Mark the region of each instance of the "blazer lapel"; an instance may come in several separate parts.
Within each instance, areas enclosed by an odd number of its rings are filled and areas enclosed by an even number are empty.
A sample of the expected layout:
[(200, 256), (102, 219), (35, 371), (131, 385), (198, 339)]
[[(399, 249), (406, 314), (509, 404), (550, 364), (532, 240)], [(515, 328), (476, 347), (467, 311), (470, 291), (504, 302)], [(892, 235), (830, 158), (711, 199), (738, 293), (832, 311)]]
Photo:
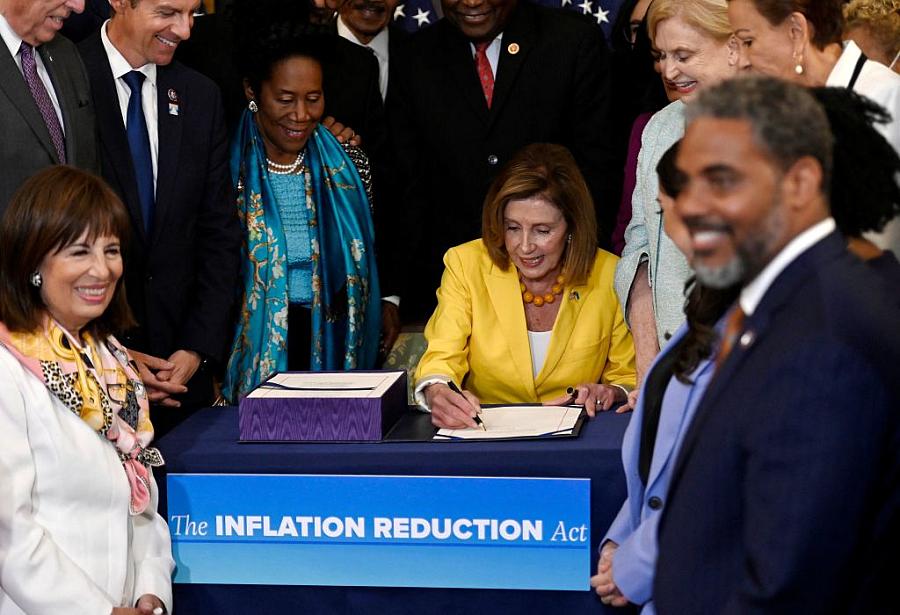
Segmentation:
[(520, 5), (516, 10), (503, 34), (501, 41), (501, 47), (497, 69), (492, 102), (489, 115), (491, 125), (499, 117), (511, 94), (513, 87), (521, 69), (535, 45), (536, 35), (536, 26), (533, 22), (531, 13), (524, 5)]
[(5, 50), (0, 50), (0, 88), (13, 104), (16, 111), (20, 114), (54, 162), (59, 163), (58, 157), (50, 138), (49, 132), (33, 98), (30, 93), (14, 57), (7, 54)]
[(504, 271), (493, 265), (485, 272), (485, 282), (505, 341), (508, 345), (515, 372), (532, 396), (536, 395), (531, 362), (531, 353), (527, 335), (527, 326), (523, 307), (519, 299), (521, 295), (515, 268), (511, 266), (508, 271)]
[(574, 286), (567, 294), (560, 297), (561, 305), (553, 326), (550, 343), (543, 366), (535, 379), (535, 386), (540, 387), (548, 376), (554, 371), (569, 344), (576, 323), (581, 310), (587, 299), (591, 289), (587, 285)]
[(486, 126), (489, 119), (487, 104), (479, 80), (469, 42), (456, 28), (442, 19), (436, 27), (442, 29), (440, 38), (442, 50), (443, 62), (451, 80), (456, 83), (459, 95), (472, 109), (476, 118)]
[(157, 66), (158, 136), (159, 141), (158, 154), (156, 200), (152, 237), (155, 244), (164, 226), (163, 222), (174, 197), (174, 190), (178, 173), (180, 147), (184, 122), (183, 114), (189, 101), (185, 102), (186, 88), (176, 77), (170, 66)]
[(104, 158), (104, 163), (110, 167), (122, 191), (123, 198), (131, 216), (133, 225), (142, 241), (147, 242), (148, 238), (144, 226), (131, 154), (127, 139), (126, 128), (122, 117), (117, 90), (108, 59), (99, 34), (95, 34), (82, 48), (82, 55), (90, 74), (101, 144), (108, 154)]

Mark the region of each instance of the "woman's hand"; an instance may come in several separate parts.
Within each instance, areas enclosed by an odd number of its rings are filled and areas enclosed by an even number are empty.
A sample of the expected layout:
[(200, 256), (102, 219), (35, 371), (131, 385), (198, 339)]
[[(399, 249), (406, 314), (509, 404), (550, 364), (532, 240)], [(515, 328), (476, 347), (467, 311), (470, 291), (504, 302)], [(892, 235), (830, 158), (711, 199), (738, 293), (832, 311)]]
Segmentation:
[(589, 417), (594, 417), (597, 411), (604, 411), (608, 410), (617, 403), (626, 401), (626, 396), (624, 391), (618, 387), (595, 383), (579, 384), (575, 387), (574, 400), (569, 396), (563, 396), (544, 403), (544, 405), (559, 405), (568, 404), (583, 405)]
[(613, 579), (612, 572), (612, 561), (613, 555), (618, 546), (617, 544), (611, 541), (607, 541), (602, 547), (597, 569), (597, 574), (590, 579), (590, 583), (600, 598), (603, 604), (619, 607), (626, 606), (629, 602), (616, 585)]
[(431, 410), (433, 424), (440, 428), (453, 429), (478, 428), (473, 418), (480, 412), (480, 402), (474, 395), (467, 391), (462, 391), (462, 395), (451, 390), (447, 384), (441, 383), (434, 383), (425, 388), (424, 393), (428, 406)]

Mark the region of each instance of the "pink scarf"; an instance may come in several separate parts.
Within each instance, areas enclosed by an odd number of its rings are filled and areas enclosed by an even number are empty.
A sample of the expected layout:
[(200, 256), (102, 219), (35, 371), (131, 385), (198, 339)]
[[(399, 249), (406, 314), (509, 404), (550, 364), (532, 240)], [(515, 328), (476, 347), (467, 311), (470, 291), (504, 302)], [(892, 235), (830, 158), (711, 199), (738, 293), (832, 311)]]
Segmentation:
[(141, 514), (147, 508), (150, 498), (150, 467), (162, 466), (163, 462), (159, 450), (147, 447), (153, 437), (153, 428), (149, 419), (149, 401), (135, 365), (125, 350), (113, 336), (99, 343), (88, 332), (82, 332), (80, 343), (51, 317), (45, 317), (40, 330), (27, 333), (11, 332), (0, 322), (0, 341), (20, 362), (24, 368), (38, 378), (58, 400), (114, 446), (123, 465), (131, 489), (130, 510), (132, 515)]

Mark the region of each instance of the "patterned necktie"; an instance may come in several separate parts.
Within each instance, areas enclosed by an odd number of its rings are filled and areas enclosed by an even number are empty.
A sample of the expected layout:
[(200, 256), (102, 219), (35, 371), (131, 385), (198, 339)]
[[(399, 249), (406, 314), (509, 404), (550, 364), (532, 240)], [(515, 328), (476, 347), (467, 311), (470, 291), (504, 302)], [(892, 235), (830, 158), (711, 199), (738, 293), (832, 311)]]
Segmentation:
[(142, 84), (146, 75), (138, 71), (132, 71), (122, 76), (131, 91), (128, 104), (126, 118), (126, 133), (133, 164), (145, 231), (149, 236), (153, 219), (153, 212), (155, 204), (155, 195), (152, 162), (148, 130), (142, 107)]
[(491, 42), (483, 42), (475, 45), (476, 52), (475, 57), (476, 68), (488, 108), (491, 108), (494, 85), (494, 77), (486, 52)]
[(734, 347), (738, 337), (742, 331), (746, 315), (738, 304), (728, 316), (725, 327), (721, 344), (715, 360), (716, 371), (724, 364)]
[(56, 151), (60, 164), (66, 164), (65, 141), (60, 122), (50, 97), (43, 83), (38, 74), (33, 47), (27, 43), (23, 41), (19, 50), (24, 78), (34, 100), (48, 130), (53, 145)]

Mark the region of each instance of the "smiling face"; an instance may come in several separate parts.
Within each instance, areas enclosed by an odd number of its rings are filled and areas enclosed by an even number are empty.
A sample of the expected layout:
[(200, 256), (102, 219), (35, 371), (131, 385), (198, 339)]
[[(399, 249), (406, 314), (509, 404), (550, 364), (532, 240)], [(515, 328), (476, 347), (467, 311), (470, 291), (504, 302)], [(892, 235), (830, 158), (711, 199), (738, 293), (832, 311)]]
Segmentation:
[(38, 270), (43, 280), (40, 290), (41, 298), (49, 314), (70, 333), (75, 334), (91, 321), (103, 314), (113, 298), (117, 283), (122, 274), (123, 266), (119, 238), (104, 235), (90, 241), (87, 231), (73, 243), (45, 256)]
[(324, 112), (324, 97), (322, 87), (322, 71), (319, 62), (311, 58), (299, 56), (284, 59), (273, 66), (270, 78), (261, 84), (258, 97), (249, 85), (245, 85), (245, 94), (249, 100), (256, 100), (259, 108), (255, 118), (266, 147), (266, 155), (275, 163), (290, 164), (304, 147)]
[(356, 36), (360, 42), (367, 44), (390, 23), (399, 0), (348, 0), (339, 6), (338, 11), (342, 20)]
[(701, 89), (734, 75), (731, 47), (727, 41), (719, 41), (685, 22), (680, 16), (676, 15), (658, 23), (653, 44), (654, 49), (659, 55), (659, 65), (662, 77), (666, 83), (667, 90), (671, 89), (687, 102)]
[(6, 0), (0, 3), (0, 10), (9, 23), (12, 29), (27, 43), (34, 46), (51, 41), (62, 27), (64, 21), (72, 12), (81, 13), (84, 9), (84, 0)]
[(562, 269), (563, 259), (567, 241), (568, 226), (562, 213), (559, 208), (542, 196), (538, 195), (524, 199), (512, 200), (506, 205), (504, 213), (505, 247), (511, 261), (524, 279), (537, 283), (553, 282)]
[(676, 200), (675, 209), (679, 218), (685, 223), (690, 239), (691, 263), (701, 284), (715, 288), (724, 288), (736, 283), (749, 281), (761, 271), (792, 237), (788, 209), (784, 205), (784, 176), (755, 141), (749, 122), (735, 119), (699, 118), (689, 125), (678, 154), (677, 165), (685, 177), (685, 183)]
[(518, 0), (441, 0), (444, 15), (449, 21), (457, 26), (467, 38), (474, 42), (490, 41), (502, 32)]
[(734, 29), (739, 51), (738, 68), (742, 70), (792, 81), (798, 81), (798, 76), (793, 69), (798, 62), (790, 32), (789, 19), (778, 25), (772, 25), (756, 8), (752, 0), (730, 0), (728, 4), (729, 19)]
[(132, 6), (132, 0), (110, 0), (115, 13), (108, 27), (107, 34), (113, 44), (134, 69), (149, 63), (165, 66), (172, 61), (176, 48), (180, 42), (188, 39), (193, 25), (193, 13), (199, 6), (199, 0), (139, 0)]

